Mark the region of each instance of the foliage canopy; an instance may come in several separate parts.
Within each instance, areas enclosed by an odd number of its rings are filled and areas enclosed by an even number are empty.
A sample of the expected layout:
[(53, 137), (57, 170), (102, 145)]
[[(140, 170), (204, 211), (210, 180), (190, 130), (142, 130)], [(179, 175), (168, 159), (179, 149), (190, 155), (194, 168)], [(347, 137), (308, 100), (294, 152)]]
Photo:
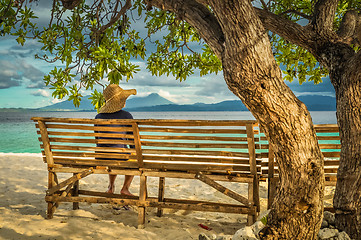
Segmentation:
[[(48, 26), (39, 26), (35, 12), (37, 6), (42, 3), (38, 0), (0, 0), (0, 36), (9, 35), (15, 36), (18, 43), (24, 45), (26, 39), (35, 39), (42, 44), (43, 55), (34, 56), (50, 63), (60, 62), (63, 67), (53, 69), (44, 78), (45, 83), (53, 90), (53, 97), (61, 99), (67, 96), (73, 101), (74, 105), (79, 106), (81, 98), (80, 89), (84, 88), (93, 90), (96, 84), (101, 84), (100, 80), (106, 78), (112, 83), (119, 84), (121, 80), (129, 81), (140, 69), (136, 59), (147, 61), (147, 69), (154, 75), (172, 75), (178, 80), (183, 81), (196, 70), (200, 70), (200, 75), (219, 72), (222, 68), (221, 63), (218, 59), (192, 26), (172, 13), (156, 8), (150, 8), (141, 0), (126, 1), (106, 0), (79, 1), (54, 0), (49, 17)], [(269, 32), (270, 39), (277, 62), (285, 67), (284, 74), (286, 80), (291, 81), (296, 78), (301, 83), (308, 81), (321, 82), (322, 77), (327, 76), (327, 70), (318, 64), (314, 57), (308, 51), (290, 43), (276, 34)], [(261, 0), (253, 2), (255, 7), (260, 6), (280, 16), (304, 25), (311, 21), (315, 2), (310, 0), (304, 1), (293, 1), (289, 0), (275, 1), (267, 1)], [(335, 28), (339, 25), (342, 17), (347, 10), (361, 8), (361, 3), (356, 0), (340, 1), (335, 21)], [(103, 103), (102, 93), (94, 90), (91, 98), (96, 108), (100, 107)], [(67, 2), (72, 2), (77, 6), (67, 6)]]

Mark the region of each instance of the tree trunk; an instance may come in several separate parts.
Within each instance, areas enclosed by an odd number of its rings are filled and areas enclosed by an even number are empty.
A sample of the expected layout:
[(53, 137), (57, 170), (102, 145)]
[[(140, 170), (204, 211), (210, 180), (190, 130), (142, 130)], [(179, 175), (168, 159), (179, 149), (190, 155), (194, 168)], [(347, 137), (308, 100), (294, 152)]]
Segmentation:
[(264, 239), (316, 239), (322, 220), (324, 185), (323, 162), (310, 115), (304, 104), (297, 99), (283, 81), (281, 71), (272, 54), (270, 43), (261, 23), (254, 11), (249, 1), (240, 1), (236, 4), (232, 1), (218, 0), (211, 0), (211, 5), (220, 23), (225, 37), (224, 50), (221, 57), (225, 79), (231, 91), (240, 98), (260, 123), (274, 149), (280, 172), (280, 185), (273, 204), (263, 236)]
[(340, 164), (337, 176), (337, 181), (336, 190), (334, 198), (334, 205), (336, 212), (336, 227), (347, 232), (352, 239), (361, 239), (361, 149), (361, 67), (360, 69), (361, 56), (360, 51), (356, 56), (345, 62), (344, 64), (340, 63), (343, 67), (340, 71), (330, 75), (331, 79), (336, 91), (337, 111), (337, 118), (340, 131), (341, 145), (341, 151)]

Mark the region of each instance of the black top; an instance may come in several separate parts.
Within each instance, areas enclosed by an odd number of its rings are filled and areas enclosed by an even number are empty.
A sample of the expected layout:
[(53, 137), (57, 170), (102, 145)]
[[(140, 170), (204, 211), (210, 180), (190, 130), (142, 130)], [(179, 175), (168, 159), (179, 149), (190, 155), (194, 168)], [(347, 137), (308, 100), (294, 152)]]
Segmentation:
[(120, 110), (120, 111), (112, 113), (100, 113), (96, 115), (95, 119), (133, 119), (133, 117), (129, 112), (122, 110)]
[[(133, 119), (133, 117), (129, 112), (122, 110), (120, 110), (120, 111), (112, 113), (100, 113), (96, 115), (95, 119)], [(98, 147), (114, 147), (125, 148), (128, 147), (124, 144), (97, 144)], [(130, 127), (132, 126), (126, 125), (102, 125), (100, 126), (119, 127)], [(102, 130), (102, 133), (111, 133), (128, 134), (132, 134), (132, 132), (109, 132), (111, 131), (103, 132)], [(130, 148), (135, 148), (135, 146), (134, 145), (130, 145)], [(111, 139), (113, 138), (109, 138), (107, 139)], [(128, 139), (124, 139), (122, 140), (126, 140)], [(100, 131), (95, 131), (98, 132)]]

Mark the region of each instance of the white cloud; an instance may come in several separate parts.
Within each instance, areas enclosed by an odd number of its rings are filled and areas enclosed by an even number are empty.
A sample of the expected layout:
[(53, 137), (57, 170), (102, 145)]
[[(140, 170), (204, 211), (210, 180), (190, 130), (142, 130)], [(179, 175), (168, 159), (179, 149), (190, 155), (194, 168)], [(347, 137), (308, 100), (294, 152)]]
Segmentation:
[(158, 94), (162, 97), (167, 99), (175, 103), (178, 103), (179, 101), (180, 100), (178, 95), (171, 94), (170, 92), (166, 91), (161, 89), (161, 90), (158, 91)]
[(50, 93), (46, 90), (42, 89), (38, 89), (37, 91), (33, 91), (32, 94), (32, 95), (37, 96), (50, 97)]
[(53, 99), (52, 99), (51, 103), (54, 104), (64, 101), (64, 99), (59, 99), (55, 98)]

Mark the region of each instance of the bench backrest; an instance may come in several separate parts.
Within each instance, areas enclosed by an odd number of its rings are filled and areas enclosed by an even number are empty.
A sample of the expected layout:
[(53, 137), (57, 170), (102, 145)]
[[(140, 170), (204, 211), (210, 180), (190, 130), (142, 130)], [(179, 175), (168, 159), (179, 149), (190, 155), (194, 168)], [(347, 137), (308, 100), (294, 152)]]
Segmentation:
[[(324, 161), (325, 179), (327, 185), (334, 185), (337, 179), (336, 180), (337, 171), (339, 166), (340, 152), (341, 147), (339, 133), (339, 129), (337, 124), (319, 124), (314, 126), (315, 128), (318, 141), (321, 151), (324, 157)], [(269, 177), (278, 177), (278, 169), (277, 164), (274, 159), (271, 147), (267, 152), (270, 155), (262, 163), (262, 175)], [(269, 143), (263, 143), (264, 148)], [(266, 139), (264, 136), (260, 138), (265, 141)]]
[[(40, 135), (39, 139), (42, 143), (41, 146), (44, 159), (49, 165), (60, 164), (66, 166), (104, 166), (117, 167), (138, 168), (137, 153), (137, 149), (139, 149), (139, 138), (134, 137), (134, 129), (138, 129), (134, 121), (111, 120), (77, 119), (45, 118), (33, 118), (33, 120), (38, 122), (36, 126)], [(109, 147), (101, 146), (105, 144), (117, 144), (118, 146)], [(136, 146), (136, 148), (128, 148), (127, 145)], [(131, 161), (123, 161), (129, 159)]]
[[(141, 120), (137, 119), (117, 120), (48, 118), (32, 118), (37, 124), (44, 160), (50, 165), (59, 164), (63, 166), (105, 166), (116, 168), (156, 169), (163, 171), (180, 171), (195, 172), (230, 173), (240, 175), (261, 175), (261, 157), (256, 151), (261, 148), (256, 121), (218, 121), (196, 120), (164, 120), (157, 119)], [(108, 146), (105, 144), (118, 144)], [(130, 148), (123, 145), (134, 146)]]

